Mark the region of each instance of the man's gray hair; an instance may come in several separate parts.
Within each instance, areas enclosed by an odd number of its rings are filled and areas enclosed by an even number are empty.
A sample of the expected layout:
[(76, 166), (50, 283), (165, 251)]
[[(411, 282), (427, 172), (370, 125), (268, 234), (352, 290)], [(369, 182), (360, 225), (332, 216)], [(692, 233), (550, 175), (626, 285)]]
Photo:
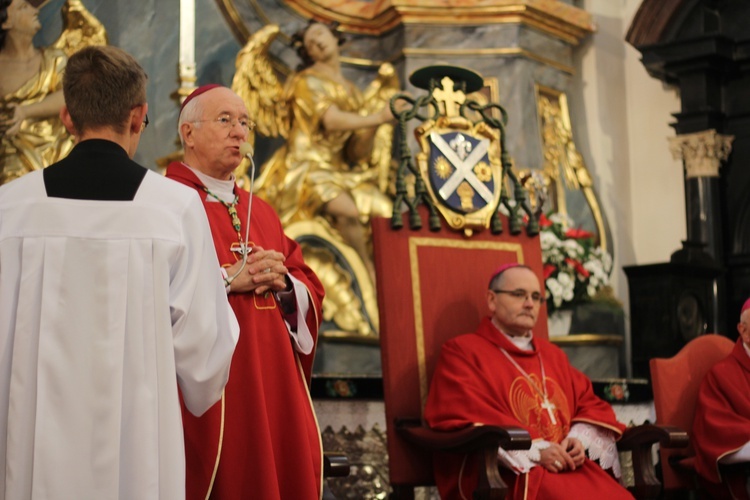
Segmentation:
[(178, 122), (178, 133), (181, 143), (184, 149), (184, 139), (182, 133), (182, 124), (187, 123), (193, 123), (196, 127), (200, 127), (204, 109), (201, 102), (201, 96), (192, 99), (185, 105), (180, 114)]

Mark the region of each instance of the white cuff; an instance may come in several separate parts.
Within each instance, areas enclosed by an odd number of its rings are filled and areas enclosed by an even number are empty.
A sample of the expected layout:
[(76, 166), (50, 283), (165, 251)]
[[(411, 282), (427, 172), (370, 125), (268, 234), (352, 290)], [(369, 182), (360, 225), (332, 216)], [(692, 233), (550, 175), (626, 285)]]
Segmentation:
[(288, 274), (293, 285), (294, 292), (297, 302), (297, 327), (296, 332), (293, 332), (287, 323), (288, 330), (293, 342), (295, 350), (304, 355), (310, 354), (314, 347), (314, 340), (306, 322), (306, 318), (310, 305), (307, 289), (303, 283), (292, 276)]
[(222, 267), (220, 267), (220, 271), (222, 276), (222, 279), (225, 285), (225, 290), (227, 294), (230, 292), (230, 284), (227, 283), (228, 275), (226, 268)]
[(603, 470), (611, 469), (615, 477), (619, 478), (621, 475), (619, 456), (616, 445), (616, 437), (613, 431), (592, 424), (581, 422), (577, 422), (572, 425), (570, 432), (567, 437), (580, 440), (584, 448), (588, 453), (588, 457), (592, 460), (598, 461)]
[(545, 440), (535, 440), (532, 444), (529, 450), (513, 450), (507, 451), (501, 448), (498, 449), (498, 460), (507, 468), (517, 474), (528, 473), (533, 467), (537, 466), (540, 459), (540, 452), (549, 447), (551, 443)]

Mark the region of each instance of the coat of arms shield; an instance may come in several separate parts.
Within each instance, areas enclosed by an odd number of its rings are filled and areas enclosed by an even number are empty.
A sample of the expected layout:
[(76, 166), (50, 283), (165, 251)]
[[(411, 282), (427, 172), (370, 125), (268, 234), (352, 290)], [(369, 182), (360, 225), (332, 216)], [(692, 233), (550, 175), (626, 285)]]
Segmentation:
[(415, 131), (422, 151), (417, 156), (419, 167), (431, 197), (451, 227), (455, 229), (478, 229), (488, 227), (491, 216), (498, 206), (502, 187), (502, 168), (500, 158), (501, 151), (499, 131), (490, 127), (484, 122), (474, 124), (460, 116), (447, 117), (443, 116), (435, 120), (426, 122)]

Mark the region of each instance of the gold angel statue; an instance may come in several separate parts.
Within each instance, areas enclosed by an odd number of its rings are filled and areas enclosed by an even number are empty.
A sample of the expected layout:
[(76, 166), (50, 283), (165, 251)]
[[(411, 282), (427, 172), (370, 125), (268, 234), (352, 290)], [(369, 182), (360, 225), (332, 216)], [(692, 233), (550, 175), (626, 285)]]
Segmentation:
[(363, 92), (342, 75), (339, 47), (343, 40), (334, 28), (319, 22), (312, 21), (293, 36), (292, 42), (303, 63), (282, 85), (275, 75), (267, 54), (268, 47), (279, 32), (278, 26), (269, 24), (253, 35), (238, 55), (232, 88), (244, 99), (260, 133), (266, 136), (283, 136), (287, 141), (265, 164), (255, 182), (255, 192), (274, 206), (286, 228), (287, 233), (301, 243), (306, 260), (321, 278), (326, 289), (325, 320), (336, 324), (328, 333), (377, 338), (377, 313), (374, 289), (374, 278), (368, 222), (372, 216), (391, 216), (393, 203), (386, 194), (391, 168), (391, 146), (394, 118), (388, 102), (399, 89), (398, 79), (391, 64), (382, 65), (375, 80)]
[(0, 74), (0, 180), (1, 185), (30, 171), (43, 168), (67, 155), (72, 147), (72, 139), (59, 120), (59, 112), (64, 102), (62, 91), (62, 76), (68, 56), (83, 46), (107, 43), (104, 27), (83, 6), (79, 0), (67, 0), (62, 10), (63, 22), (63, 33), (52, 46), (40, 49), (33, 46), (32, 40), (41, 27), (38, 17), (38, 9), (25, 0), (0, 0), (0, 66), (3, 70)]

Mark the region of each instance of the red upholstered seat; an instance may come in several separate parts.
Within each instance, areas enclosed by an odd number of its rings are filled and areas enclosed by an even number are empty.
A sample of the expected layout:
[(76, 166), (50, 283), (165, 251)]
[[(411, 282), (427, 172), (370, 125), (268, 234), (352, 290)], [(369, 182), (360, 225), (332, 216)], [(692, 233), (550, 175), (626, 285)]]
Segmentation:
[[(697, 337), (684, 346), (681, 351), (671, 358), (655, 358), (650, 360), (650, 369), (652, 381), (657, 424), (679, 427), (691, 434), (696, 402), (700, 384), (708, 370), (719, 361), (729, 355), (734, 345), (732, 341), (721, 335), (710, 334)], [(663, 474), (664, 490), (693, 489), (696, 484), (692, 444), (685, 449), (660, 449)]]

